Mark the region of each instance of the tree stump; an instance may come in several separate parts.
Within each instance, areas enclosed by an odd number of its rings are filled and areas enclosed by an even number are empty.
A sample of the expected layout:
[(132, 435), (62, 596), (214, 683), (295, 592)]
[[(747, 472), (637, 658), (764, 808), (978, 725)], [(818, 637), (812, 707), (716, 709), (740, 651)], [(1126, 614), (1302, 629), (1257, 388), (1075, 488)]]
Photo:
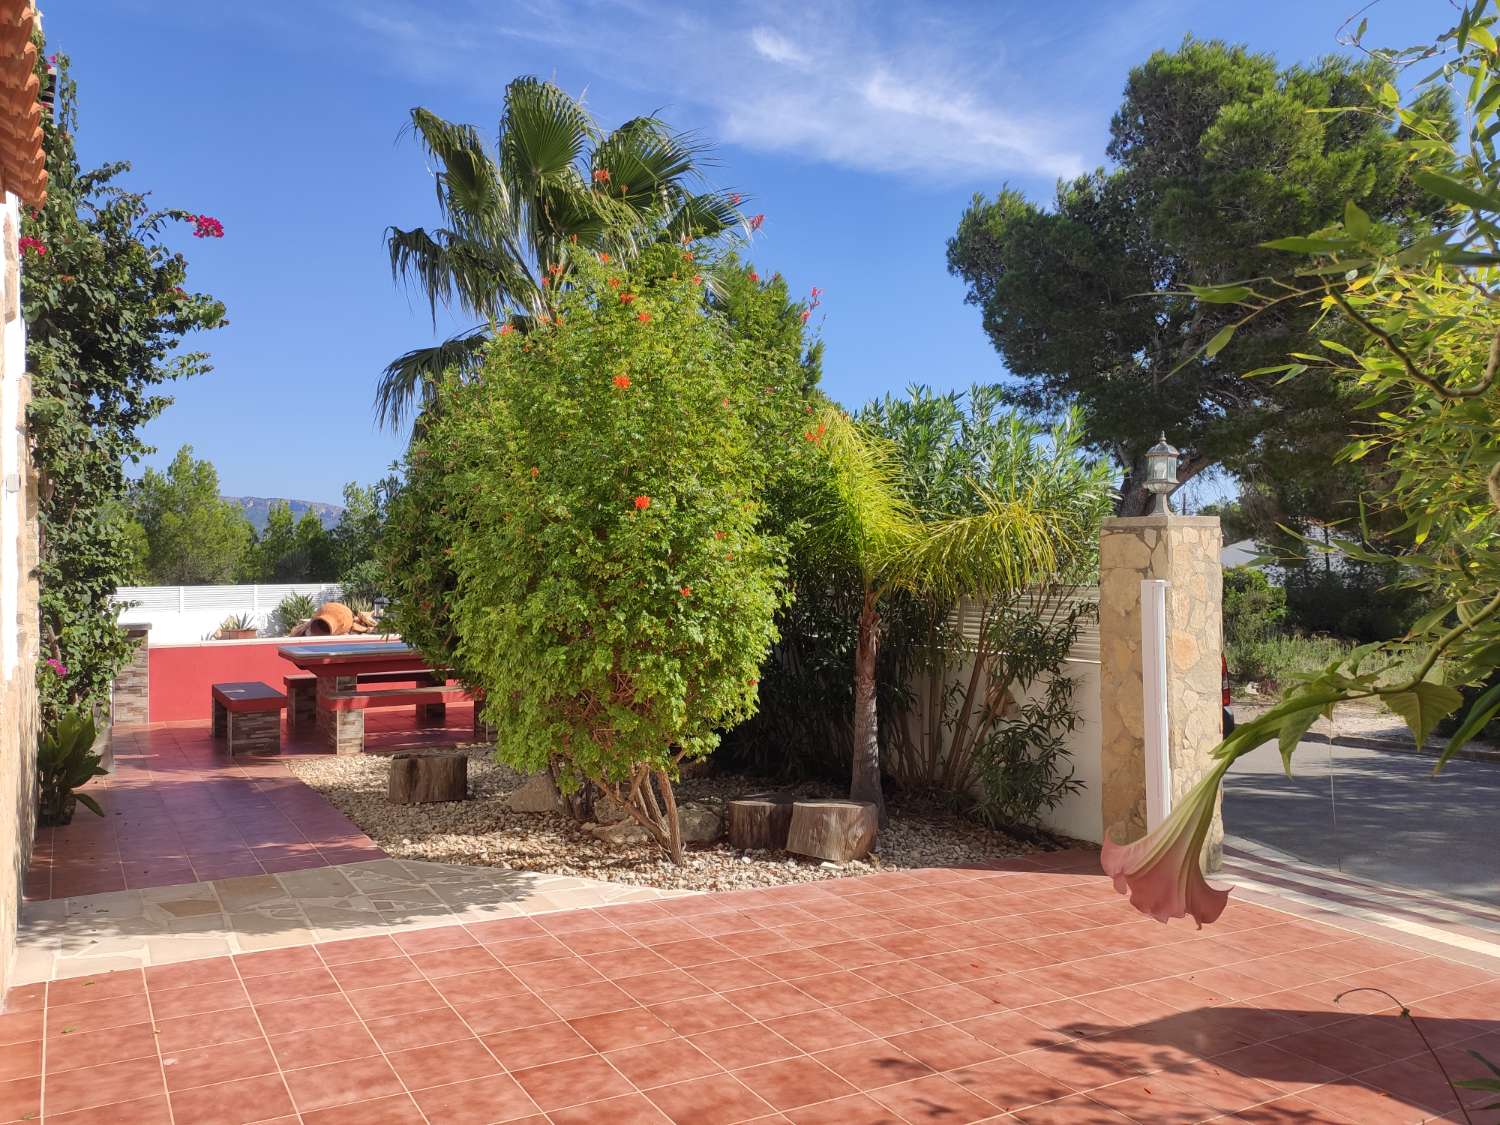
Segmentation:
[(786, 846), (787, 851), (836, 863), (842, 863), (867, 856), (874, 844), (878, 829), (878, 812), (874, 803), (843, 800), (798, 800), (793, 807)]
[(403, 752), (392, 755), (389, 779), (389, 801), (405, 805), (425, 803), (460, 801), (467, 798), (467, 756), (459, 753), (427, 752)]
[(792, 816), (794, 797), (784, 794), (755, 794), (728, 802), (728, 841), (732, 847), (748, 850), (784, 850), (787, 846), (788, 832)]

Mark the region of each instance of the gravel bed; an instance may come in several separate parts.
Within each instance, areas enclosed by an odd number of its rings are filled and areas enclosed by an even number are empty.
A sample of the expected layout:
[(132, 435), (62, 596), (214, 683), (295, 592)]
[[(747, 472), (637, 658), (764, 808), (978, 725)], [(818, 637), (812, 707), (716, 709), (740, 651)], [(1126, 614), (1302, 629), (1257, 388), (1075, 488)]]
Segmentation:
[[(293, 773), (352, 819), (384, 850), (395, 857), (570, 875), (659, 888), (710, 890), (754, 888), (890, 870), (954, 865), (1022, 854), (1039, 849), (1003, 833), (990, 831), (945, 810), (916, 802), (890, 801), (888, 827), (881, 833), (879, 853), (866, 861), (837, 866), (778, 852), (743, 852), (723, 844), (690, 848), (685, 866), (672, 865), (653, 845), (607, 847), (584, 833), (566, 815), (515, 813), (505, 806), (505, 796), (522, 783), (522, 775), (492, 759), (488, 746), (464, 748), (469, 757), (469, 801), (411, 806), (392, 805), (387, 799), (388, 763), (384, 755), (295, 757), (285, 761)], [(687, 779), (677, 788), (678, 800), (714, 797), (726, 800), (768, 788), (766, 781), (734, 776)], [(841, 796), (828, 786), (807, 784), (775, 787), (807, 796)]]

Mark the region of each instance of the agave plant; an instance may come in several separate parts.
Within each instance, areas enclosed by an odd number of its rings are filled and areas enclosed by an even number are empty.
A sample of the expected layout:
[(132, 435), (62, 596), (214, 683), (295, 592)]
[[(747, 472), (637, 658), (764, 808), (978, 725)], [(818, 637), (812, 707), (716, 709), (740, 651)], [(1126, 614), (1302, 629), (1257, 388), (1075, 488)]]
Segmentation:
[(97, 815), (104, 816), (103, 810), (93, 797), (78, 790), (93, 778), (108, 773), (101, 766), (101, 756), (93, 752), (97, 731), (92, 713), (77, 708), (64, 711), (53, 726), (40, 737), (38, 747), (38, 768), (39, 790), (38, 821), (44, 827), (70, 823), (76, 802), (81, 803)]
[(394, 428), (411, 409), (429, 404), (444, 373), (471, 374), (495, 326), (506, 332), (555, 315), (554, 297), (567, 280), (574, 254), (597, 253), (628, 261), (644, 245), (667, 240), (686, 243), (720, 236), (742, 222), (736, 194), (693, 190), (704, 162), (702, 145), (651, 117), (636, 117), (606, 134), (580, 102), (550, 82), (523, 76), (507, 85), (497, 145), (489, 149), (475, 126), (450, 122), (422, 107), (411, 110), (411, 128), (434, 165), (440, 227), (387, 230), (391, 270), (427, 298), (435, 321), (440, 304), (478, 323), (440, 344), (411, 350), (388, 365), (377, 388), (376, 414)]
[(297, 624), (312, 617), (317, 610), (317, 606), (309, 595), (292, 593), (285, 596), (272, 612), (272, 621), (280, 633), (289, 633)]

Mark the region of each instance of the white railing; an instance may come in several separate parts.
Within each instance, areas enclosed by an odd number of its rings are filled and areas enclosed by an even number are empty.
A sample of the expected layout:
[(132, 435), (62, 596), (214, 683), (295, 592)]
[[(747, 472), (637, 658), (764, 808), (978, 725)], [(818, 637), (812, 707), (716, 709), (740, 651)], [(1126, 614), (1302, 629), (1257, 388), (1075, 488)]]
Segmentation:
[(286, 584), (120, 587), (112, 597), (113, 602), (122, 606), (121, 624), (149, 624), (151, 644), (175, 644), (201, 640), (211, 635), (228, 616), (242, 615), (251, 616), (262, 633), (267, 632), (270, 615), (284, 598), (293, 594), (308, 595), (316, 604), (336, 599), (342, 594), (338, 583), (305, 582)]

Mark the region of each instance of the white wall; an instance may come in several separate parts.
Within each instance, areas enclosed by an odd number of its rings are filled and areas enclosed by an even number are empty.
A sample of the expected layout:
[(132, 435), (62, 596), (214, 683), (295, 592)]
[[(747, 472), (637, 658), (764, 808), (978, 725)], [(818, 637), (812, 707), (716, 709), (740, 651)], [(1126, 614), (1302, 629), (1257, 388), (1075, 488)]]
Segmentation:
[[(1102, 775), (1099, 638), (1097, 625), (1089, 621), (1080, 630), (1079, 636), (1065, 663), (1065, 673), (1075, 680), (1073, 702), (1080, 721), (1067, 740), (1074, 777), (1083, 787), (1068, 796), (1041, 820), (1043, 827), (1061, 834), (1096, 843), (1102, 842), (1103, 832), (1101, 799)], [(965, 600), (949, 623), (972, 641), (977, 630), (977, 609)], [(948, 672), (947, 684), (966, 683), (973, 661), (963, 659)], [(916, 698), (913, 728), (921, 729), (921, 693), (912, 684)], [(1046, 692), (1046, 681), (1035, 683), (1024, 699), (1038, 698)], [(1097, 602), (1098, 589), (1079, 590), (1077, 599)]]
[(317, 604), (341, 597), (341, 588), (337, 583), (307, 583), (264, 585), (219, 585), (176, 587), (121, 587), (111, 599), (124, 607), (119, 619), (122, 624), (146, 624), (150, 626), (149, 642), (152, 646), (200, 641), (211, 636), (230, 615), (252, 614), (263, 634), (267, 634), (269, 615), (288, 594), (306, 594)]

